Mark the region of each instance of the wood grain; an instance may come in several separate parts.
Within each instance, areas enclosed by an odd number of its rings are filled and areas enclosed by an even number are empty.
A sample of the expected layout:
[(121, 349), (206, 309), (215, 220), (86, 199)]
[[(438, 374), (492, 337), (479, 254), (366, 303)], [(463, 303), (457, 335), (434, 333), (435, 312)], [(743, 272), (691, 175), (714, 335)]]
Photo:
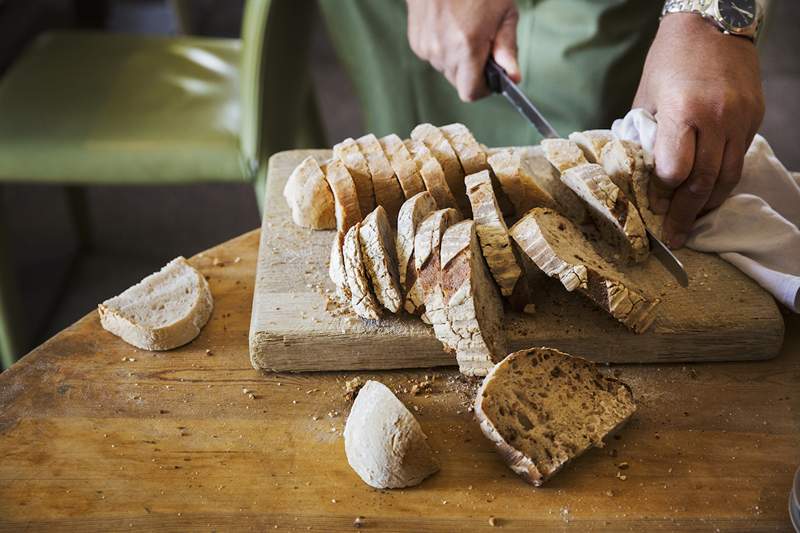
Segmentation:
[[(690, 274), (690, 289), (681, 288), (654, 258), (625, 272), (646, 294), (663, 299), (659, 314), (650, 330), (642, 335), (634, 334), (580, 296), (568, 293), (553, 279), (541, 286), (535, 316), (507, 312), (506, 329), (512, 351), (542, 344), (583, 355), (598, 362), (668, 362), (754, 360), (771, 358), (779, 352), (785, 327), (773, 298), (737, 269), (713, 255), (683, 250), (677, 252)], [(331, 314), (327, 301), (334, 288), (326, 273), (333, 231), (312, 231), (294, 225), (281, 192), (290, 171), (309, 154), (322, 161), (331, 156), (329, 149), (282, 152), (271, 157), (260, 246), (250, 338), (251, 361), (257, 368), (286, 371), (411, 368), (454, 365), (454, 357), (445, 353), (428, 326), (411, 316), (389, 316), (379, 321), (362, 321), (345, 307)]]
[[(771, 361), (707, 364), (614, 366), (614, 371), (633, 388), (640, 407), (630, 424), (604, 449), (592, 450), (539, 490), (528, 486), (503, 465), (465, 407), (471, 398), (457, 371), (449, 369), (363, 373), (262, 373), (249, 366), (247, 339), (259, 234), (256, 230), (190, 260), (208, 277), (216, 305), (211, 319), (198, 338), (185, 347), (163, 353), (140, 351), (101, 329), (95, 311), (46, 342), (0, 376), (0, 531), (265, 531), (352, 531), (355, 516), (363, 516), (367, 530), (437, 532), (489, 530), (488, 518), (494, 516), (500, 531), (791, 531), (786, 506), (793, 473), (800, 462), (800, 318), (787, 317), (787, 340), (779, 356)], [(441, 471), (418, 487), (399, 491), (378, 491), (365, 486), (346, 464), (341, 433), (349, 405), (343, 397), (343, 381), (356, 376), (378, 379), (390, 386), (417, 415), (441, 463)], [(416, 396), (404, 391), (425, 374), (437, 377), (431, 394)], [(320, 350), (308, 344), (304, 356), (319, 357)], [(623, 461), (631, 466), (622, 472), (615, 466)]]

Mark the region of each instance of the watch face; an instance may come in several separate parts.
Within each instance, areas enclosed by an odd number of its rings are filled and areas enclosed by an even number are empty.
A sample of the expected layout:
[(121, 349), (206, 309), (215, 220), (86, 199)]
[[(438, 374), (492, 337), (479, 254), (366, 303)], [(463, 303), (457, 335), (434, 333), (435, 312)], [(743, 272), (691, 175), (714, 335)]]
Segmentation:
[(756, 0), (718, 0), (718, 7), (720, 16), (726, 25), (732, 29), (743, 29), (749, 27), (755, 22), (756, 16)]

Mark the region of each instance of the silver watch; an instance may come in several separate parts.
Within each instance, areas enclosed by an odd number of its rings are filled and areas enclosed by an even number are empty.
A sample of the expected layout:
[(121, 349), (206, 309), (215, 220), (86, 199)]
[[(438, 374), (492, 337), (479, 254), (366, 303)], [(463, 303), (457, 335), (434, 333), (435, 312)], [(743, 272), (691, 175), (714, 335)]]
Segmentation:
[(662, 11), (662, 16), (673, 13), (697, 13), (714, 23), (723, 33), (746, 37), (754, 41), (757, 39), (763, 16), (763, 10), (757, 0), (667, 0)]

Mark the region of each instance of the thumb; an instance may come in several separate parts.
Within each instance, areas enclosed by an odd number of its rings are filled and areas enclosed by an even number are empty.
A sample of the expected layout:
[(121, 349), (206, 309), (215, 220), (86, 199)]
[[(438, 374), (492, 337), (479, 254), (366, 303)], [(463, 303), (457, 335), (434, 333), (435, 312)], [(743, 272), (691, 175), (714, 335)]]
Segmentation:
[(500, 23), (492, 45), (492, 55), (494, 59), (506, 72), (515, 83), (521, 82), (521, 74), (517, 58), (517, 26), (519, 18), (518, 11), (514, 8), (507, 11)]

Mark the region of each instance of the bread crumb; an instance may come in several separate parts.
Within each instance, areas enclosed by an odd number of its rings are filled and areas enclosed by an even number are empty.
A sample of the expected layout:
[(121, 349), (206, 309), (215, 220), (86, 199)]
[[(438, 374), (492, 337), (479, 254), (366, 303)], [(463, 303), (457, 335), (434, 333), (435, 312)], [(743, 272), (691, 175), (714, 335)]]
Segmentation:
[(354, 400), (357, 394), (361, 387), (363, 387), (364, 383), (363, 379), (359, 377), (355, 377), (345, 382), (345, 400), (349, 402)]
[(205, 353), (208, 356), (212, 356), (213, 354), (212, 350), (208, 349), (207, 350), (206, 348)]
[(617, 467), (621, 470), (625, 470), (629, 468), (629, 463), (627, 462), (622, 462), (617, 465)]
[(627, 476), (618, 471), (616, 475), (616, 477), (620, 479), (621, 481), (625, 481), (627, 478)]
[(364, 518), (360, 516), (358, 516), (354, 519), (353, 523), (353, 527), (356, 528), (361, 528), (364, 524)]
[(536, 310), (536, 305), (532, 303), (528, 303), (530, 304), (525, 305), (523, 309), (523, 313), (528, 314), (535, 314)]
[(497, 520), (494, 518), (496, 517), (489, 517), (488, 522), (489, 526), (494, 527), (496, 527), (497, 523)]

